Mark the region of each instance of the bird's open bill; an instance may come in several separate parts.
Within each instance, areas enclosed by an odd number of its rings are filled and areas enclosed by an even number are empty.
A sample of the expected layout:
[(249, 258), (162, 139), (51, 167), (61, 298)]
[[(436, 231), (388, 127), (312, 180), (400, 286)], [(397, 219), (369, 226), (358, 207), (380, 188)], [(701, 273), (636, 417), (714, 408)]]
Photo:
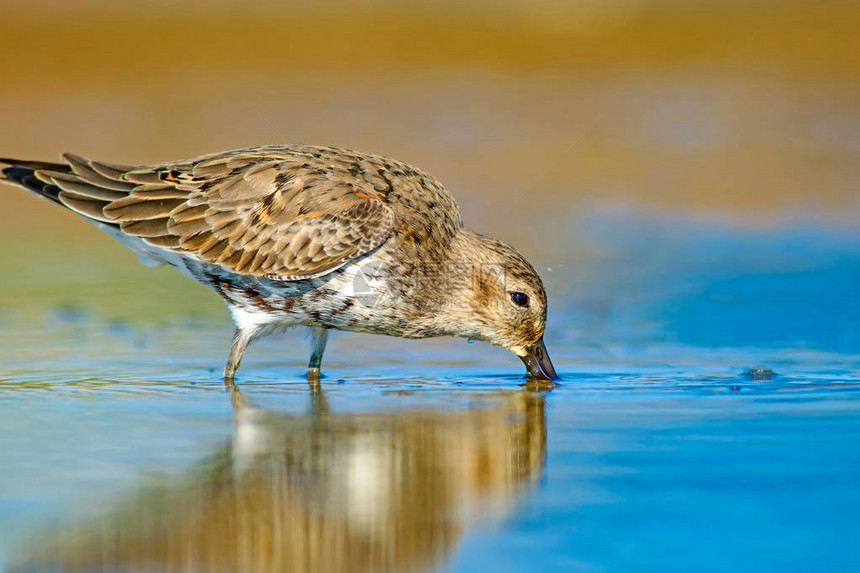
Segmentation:
[(549, 380), (554, 380), (559, 378), (554, 368), (549, 356), (542, 338), (532, 346), (528, 348), (526, 354), (520, 357), (526, 366), (529, 376), (535, 378)]

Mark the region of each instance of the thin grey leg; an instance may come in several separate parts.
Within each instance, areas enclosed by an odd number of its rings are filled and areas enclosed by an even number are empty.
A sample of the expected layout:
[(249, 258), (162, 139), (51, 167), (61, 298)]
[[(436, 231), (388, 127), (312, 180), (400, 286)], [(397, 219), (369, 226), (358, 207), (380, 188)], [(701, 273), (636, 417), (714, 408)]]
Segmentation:
[(238, 368), (246, 348), (252, 337), (252, 333), (235, 328), (234, 332), (232, 346), (228, 360), (224, 370), (224, 383), (233, 383), (235, 373)]
[(320, 327), (311, 327), (311, 346), (310, 357), (308, 367), (308, 378), (319, 378), (320, 374), (320, 368), (322, 359), (326, 346), (328, 333), (328, 329)]

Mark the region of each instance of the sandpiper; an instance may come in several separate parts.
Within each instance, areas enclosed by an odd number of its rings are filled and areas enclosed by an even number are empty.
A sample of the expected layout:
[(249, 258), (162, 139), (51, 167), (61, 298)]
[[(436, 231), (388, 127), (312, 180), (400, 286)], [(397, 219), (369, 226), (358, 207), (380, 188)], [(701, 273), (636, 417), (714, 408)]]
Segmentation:
[(526, 259), (508, 245), (465, 229), (456, 201), (436, 179), (405, 163), (384, 157), (336, 148), (301, 145), (275, 145), (236, 150), (154, 165), (115, 165), (63, 153), (61, 163), (0, 159), (4, 179), (80, 214), (136, 252), (144, 263), (171, 266), (219, 293), (229, 308), (236, 326), (223, 379), (232, 381), (248, 343), (256, 337), (297, 325), (309, 326), (312, 334), (308, 376), (318, 376), (329, 328), (411, 338), (457, 336), (502, 346), (522, 359), (531, 378), (557, 379), (543, 341), (548, 301), (540, 277)]

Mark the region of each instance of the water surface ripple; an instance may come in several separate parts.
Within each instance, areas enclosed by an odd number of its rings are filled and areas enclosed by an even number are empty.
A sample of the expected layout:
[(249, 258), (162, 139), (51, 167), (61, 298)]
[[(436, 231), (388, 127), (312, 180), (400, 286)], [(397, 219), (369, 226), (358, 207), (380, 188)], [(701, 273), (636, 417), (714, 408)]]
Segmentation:
[[(573, 224), (582, 239), (602, 246), (603, 258), (577, 268), (556, 267), (546, 276), (553, 303), (546, 342), (563, 380), (551, 392), (523, 386), (520, 361), (493, 348), (464, 341), (410, 341), (334, 333), (320, 386), (311, 386), (302, 377), (308, 341), (295, 332), (262, 340), (250, 349), (235, 388), (225, 388), (218, 378), (231, 333), (226, 315), (171, 312), (145, 320), (109, 315), (83, 293), (57, 306), (54, 296), (17, 297), (0, 312), (0, 559), (8, 572), (95, 571), (354, 571), (718, 571), (859, 570), (860, 560), (853, 546), (860, 529), (860, 305), (860, 240), (851, 230), (789, 226), (764, 231), (739, 229), (716, 222), (640, 217), (605, 210)], [(100, 292), (101, 302), (121, 301), (129, 294)]]

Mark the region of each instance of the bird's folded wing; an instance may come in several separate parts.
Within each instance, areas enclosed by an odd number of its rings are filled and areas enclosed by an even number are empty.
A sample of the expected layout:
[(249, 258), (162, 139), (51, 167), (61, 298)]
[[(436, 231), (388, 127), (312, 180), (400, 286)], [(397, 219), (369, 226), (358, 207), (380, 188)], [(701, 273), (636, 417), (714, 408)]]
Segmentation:
[(392, 210), (372, 183), (356, 175), (357, 161), (334, 161), (311, 151), (258, 149), (219, 154), (182, 162), (148, 167), (121, 166), (87, 160), (70, 154), (63, 155), (72, 171), (36, 170), (36, 177), (60, 188), (59, 200), (70, 208), (90, 218), (119, 227), (125, 233), (143, 238), (149, 244), (194, 256), (202, 261), (218, 264), (236, 272), (290, 280), (313, 277), (329, 272), (379, 247), (388, 239), (394, 224)]

